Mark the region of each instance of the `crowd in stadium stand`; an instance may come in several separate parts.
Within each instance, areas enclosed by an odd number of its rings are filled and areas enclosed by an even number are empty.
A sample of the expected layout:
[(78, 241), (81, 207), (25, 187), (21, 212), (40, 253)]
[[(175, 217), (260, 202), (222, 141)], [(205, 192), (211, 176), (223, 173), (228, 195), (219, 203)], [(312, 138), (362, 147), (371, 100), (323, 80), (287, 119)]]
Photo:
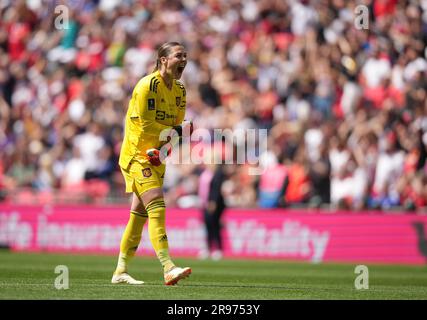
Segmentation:
[[(187, 118), (193, 119), (196, 129), (268, 129), (268, 148), (260, 157), (260, 165), (268, 169), (261, 175), (250, 175), (246, 164), (225, 165), (227, 177), (222, 190), (228, 207), (328, 207), (357, 210), (369, 209), (425, 211), (427, 204), (427, 1), (368, 0), (362, 1), (327, 0), (252, 0), (112, 1), (78, 0), (65, 2), (37, 0), (0, 1), (0, 199), (4, 201), (27, 202), (92, 202), (127, 201), (117, 160), (123, 135), (123, 121), (131, 91), (138, 80), (152, 70), (157, 47), (167, 41), (179, 41), (186, 46), (189, 60), (182, 79), (187, 89)], [(169, 164), (165, 180), (167, 206), (192, 207), (198, 204), (198, 178), (205, 167), (199, 164)], [(361, 3), (367, 6), (369, 14), (367, 29), (355, 27), (355, 7)], [(62, 4), (68, 11), (54, 11)], [(66, 12), (68, 21), (60, 15)]]

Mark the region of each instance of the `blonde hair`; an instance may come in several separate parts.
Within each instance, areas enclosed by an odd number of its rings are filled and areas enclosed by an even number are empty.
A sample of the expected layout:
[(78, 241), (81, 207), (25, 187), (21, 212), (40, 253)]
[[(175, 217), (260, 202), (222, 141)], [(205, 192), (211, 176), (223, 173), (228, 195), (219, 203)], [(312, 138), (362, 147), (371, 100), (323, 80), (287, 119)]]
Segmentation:
[(160, 69), (160, 58), (162, 57), (166, 57), (171, 53), (171, 49), (176, 46), (183, 46), (181, 43), (177, 42), (166, 42), (159, 47), (157, 54), (156, 65), (153, 71), (154, 72)]

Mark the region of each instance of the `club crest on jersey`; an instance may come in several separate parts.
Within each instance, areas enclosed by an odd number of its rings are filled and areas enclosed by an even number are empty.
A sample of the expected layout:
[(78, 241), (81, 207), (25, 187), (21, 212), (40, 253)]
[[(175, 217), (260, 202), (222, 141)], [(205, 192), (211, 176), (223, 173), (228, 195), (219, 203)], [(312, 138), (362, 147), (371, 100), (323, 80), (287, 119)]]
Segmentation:
[(152, 173), (150, 168), (144, 168), (142, 171), (144, 177), (149, 178), (147, 177), (151, 177)]
[(176, 97), (176, 106), (179, 106), (181, 102), (181, 97)]

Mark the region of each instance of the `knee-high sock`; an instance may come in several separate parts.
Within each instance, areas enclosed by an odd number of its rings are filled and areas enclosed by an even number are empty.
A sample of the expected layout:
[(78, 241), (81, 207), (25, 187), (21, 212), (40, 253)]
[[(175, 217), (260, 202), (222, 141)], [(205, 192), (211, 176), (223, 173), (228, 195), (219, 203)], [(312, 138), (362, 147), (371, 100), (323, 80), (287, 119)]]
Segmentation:
[(116, 272), (117, 273), (127, 272), (128, 264), (130, 260), (135, 254), (141, 240), (143, 228), (146, 221), (148, 217), (146, 212), (141, 214), (135, 211), (130, 211), (130, 217), (123, 235), (121, 241), (120, 248), (120, 252)]
[(168, 239), (166, 234), (165, 223), (165, 204), (163, 198), (158, 198), (153, 200), (146, 205), (146, 209), (148, 214), (149, 220), (149, 230), (150, 240), (158, 258), (163, 267), (164, 272), (166, 272), (175, 266), (171, 259), (169, 255), (168, 243)]

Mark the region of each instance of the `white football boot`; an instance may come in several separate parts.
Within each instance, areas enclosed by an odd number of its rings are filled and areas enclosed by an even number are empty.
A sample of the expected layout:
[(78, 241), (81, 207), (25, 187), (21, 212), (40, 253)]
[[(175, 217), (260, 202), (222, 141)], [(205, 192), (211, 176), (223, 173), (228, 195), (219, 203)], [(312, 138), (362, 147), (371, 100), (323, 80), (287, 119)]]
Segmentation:
[(135, 279), (128, 274), (126, 273), (122, 273), (120, 274), (113, 274), (113, 276), (111, 282), (113, 284), (119, 284), (123, 283), (126, 284), (137, 285), (144, 284), (144, 281), (140, 281)]
[(187, 277), (192, 273), (191, 268), (187, 267), (185, 268), (175, 267), (170, 270), (164, 274), (165, 285), (174, 285), (178, 283), (178, 281)]

